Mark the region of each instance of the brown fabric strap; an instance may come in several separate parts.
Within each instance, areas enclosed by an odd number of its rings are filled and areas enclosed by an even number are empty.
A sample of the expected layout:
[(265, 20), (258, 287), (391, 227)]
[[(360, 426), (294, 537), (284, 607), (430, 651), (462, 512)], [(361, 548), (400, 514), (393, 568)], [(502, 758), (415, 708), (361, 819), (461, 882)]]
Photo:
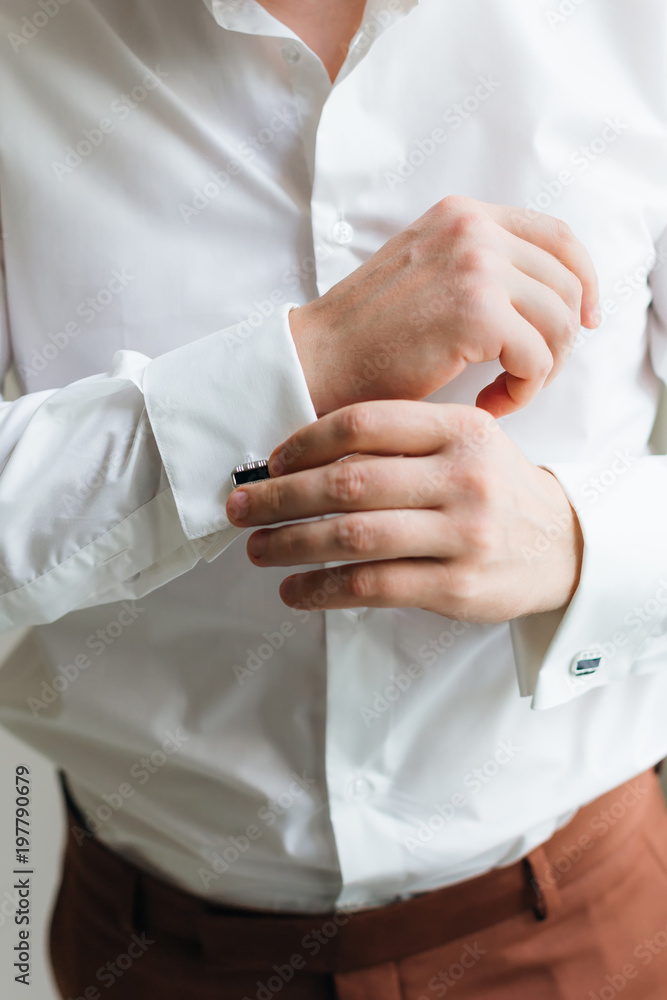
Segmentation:
[(177, 956), (199, 957), (226, 971), (264, 970), (286, 965), (296, 955), (307, 964), (308, 972), (341, 973), (392, 962), (470, 935), (523, 912), (545, 920), (558, 909), (560, 893), (574, 880), (581, 878), (640, 830), (648, 817), (665, 808), (656, 772), (651, 769), (580, 809), (572, 821), (524, 859), (509, 866), (491, 870), (482, 876), (385, 906), (360, 911), (313, 914), (279, 914), (217, 905), (181, 890), (137, 868), (91, 836), (81, 837), (81, 819), (70, 796), (67, 803), (69, 826), (67, 858), (96, 897), (128, 933), (145, 933)]

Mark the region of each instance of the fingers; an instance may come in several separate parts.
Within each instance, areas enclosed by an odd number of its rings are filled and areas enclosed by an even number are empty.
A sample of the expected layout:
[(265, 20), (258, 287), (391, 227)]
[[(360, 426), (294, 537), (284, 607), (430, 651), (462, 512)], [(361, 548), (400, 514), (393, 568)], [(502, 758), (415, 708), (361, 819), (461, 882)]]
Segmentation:
[(541, 248), (559, 261), (578, 278), (582, 286), (581, 323), (590, 328), (597, 327), (602, 319), (598, 311), (599, 295), (599, 283), (591, 256), (566, 223), (561, 220), (548, 215), (508, 206), (499, 206), (487, 204), (486, 208), (490, 215), (509, 232), (521, 239)]
[(514, 308), (544, 339), (552, 355), (552, 367), (543, 386), (549, 385), (561, 371), (572, 351), (579, 331), (579, 309), (575, 314), (559, 294), (546, 285), (520, 272), (514, 271), (514, 287), (510, 289), (511, 302)]
[[(319, 592), (326, 595), (326, 609), (358, 607), (422, 607), (428, 610), (434, 604), (434, 595), (442, 591), (443, 564), (436, 559), (414, 559), (368, 562), (339, 567), (334, 570), (316, 570), (288, 577), (280, 585), (280, 597), (288, 606), (322, 608), (321, 600), (311, 600)], [(332, 575), (339, 585), (332, 587)]]
[(274, 450), (269, 459), (269, 472), (276, 476), (318, 465), (324, 465), (356, 452), (383, 454), (400, 454), (425, 455), (433, 452), (443, 444), (446, 432), (446, 421), (442, 413), (431, 404), (406, 400), (376, 400), (347, 406), (331, 412), (299, 430)]
[(443, 449), (449, 442), (465, 440), (466, 436), (489, 430), (489, 418), (471, 406), (396, 399), (366, 401), (341, 408), (300, 429), (274, 450), (269, 459), (269, 470), (272, 477), (330, 463), (357, 452), (371, 454), (424, 456)]
[[(524, 406), (557, 377), (572, 352), (579, 331), (578, 310), (574, 313), (570, 304), (578, 305), (581, 286), (576, 278), (563, 282), (562, 275), (570, 275), (555, 259), (551, 270), (533, 249), (525, 245), (525, 267), (532, 267), (536, 277), (532, 277), (514, 267), (508, 284), (513, 314), (502, 323), (502, 312), (495, 317), (499, 327), (507, 331), (499, 359), (505, 369), (504, 373), (478, 395), (476, 405), (497, 417), (509, 414)], [(545, 277), (551, 281), (551, 286), (544, 281)]]
[[(244, 527), (267, 524), (340, 512), (415, 507), (422, 507), (424, 503), (415, 487), (442, 465), (443, 459), (393, 457), (351, 462), (334, 462), (323, 467), (307, 469), (288, 475), (257, 482), (246, 488), (232, 492), (227, 503), (227, 513), (233, 523)], [(247, 503), (243, 511), (238, 510), (238, 496), (241, 492), (247, 496)], [(433, 491), (432, 506), (438, 504), (437, 491)]]
[[(509, 330), (499, 355), (500, 362), (506, 371), (479, 395), (475, 404), (497, 417), (511, 413), (524, 406), (534, 398), (543, 386), (554, 365), (554, 357), (542, 334), (512, 306), (507, 305), (508, 316), (503, 315), (503, 309), (499, 311), (498, 322), (505, 329)], [(538, 321), (545, 323), (540, 316)]]
[(510, 241), (510, 260), (517, 270), (555, 292), (574, 314), (578, 326), (580, 321), (583, 291), (582, 284), (578, 277), (553, 256), (539, 247), (530, 244), (508, 232), (507, 237)]
[(345, 560), (392, 559), (407, 557), (446, 558), (459, 553), (462, 545), (446, 514), (430, 510), (375, 510), (342, 515), (320, 521), (291, 524), (272, 529), (263, 529), (252, 534), (248, 540), (247, 550), (252, 562), (259, 566), (288, 566)]

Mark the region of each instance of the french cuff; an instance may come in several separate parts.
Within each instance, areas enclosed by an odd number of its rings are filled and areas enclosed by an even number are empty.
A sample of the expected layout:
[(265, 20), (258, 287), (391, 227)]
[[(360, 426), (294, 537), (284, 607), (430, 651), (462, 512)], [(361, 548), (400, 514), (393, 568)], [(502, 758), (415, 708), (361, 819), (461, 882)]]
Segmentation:
[(241, 463), (268, 458), (275, 446), (301, 427), (317, 418), (290, 329), (287, 315), (297, 304), (285, 303), (253, 328), (245, 321), (178, 348), (151, 361), (145, 368), (142, 385), (148, 416), (172, 491), (183, 530), (188, 539), (203, 539), (202, 556), (210, 562), (242, 531), (229, 523), (225, 513), (225, 503), (233, 488), (231, 473)]
[[(650, 657), (642, 663), (642, 656), (649, 653), (656, 638), (665, 632), (667, 609), (667, 459), (661, 456), (637, 457), (619, 450), (605, 466), (561, 463), (541, 466), (557, 477), (580, 520), (584, 542), (583, 562), (579, 584), (567, 608), (517, 619), (509, 623), (521, 694), (532, 697), (531, 708), (546, 709), (568, 701), (593, 688), (627, 676), (646, 672)], [(549, 544), (549, 528), (541, 542), (542, 551)], [(557, 524), (551, 530), (552, 541), (556, 538)], [(539, 558), (539, 545), (533, 557)]]

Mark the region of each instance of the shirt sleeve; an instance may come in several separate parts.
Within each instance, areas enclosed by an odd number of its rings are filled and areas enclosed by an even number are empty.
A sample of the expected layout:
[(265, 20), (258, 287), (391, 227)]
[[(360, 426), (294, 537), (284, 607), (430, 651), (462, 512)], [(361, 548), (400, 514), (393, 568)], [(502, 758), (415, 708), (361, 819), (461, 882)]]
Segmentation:
[[(566, 609), (514, 620), (510, 626), (521, 694), (532, 697), (531, 707), (543, 710), (568, 701), (591, 689), (619, 679), (664, 669), (667, 662), (667, 454), (652, 454), (640, 457), (619, 450), (605, 465), (561, 463), (543, 465), (558, 479), (578, 515), (584, 539), (583, 563), (579, 585)], [(653, 295), (647, 330), (651, 363), (663, 383), (667, 383), (667, 266), (661, 251), (649, 279)], [(667, 230), (658, 242), (667, 255)]]
[[(224, 505), (233, 487), (230, 476), (233, 467), (250, 459), (267, 457), (277, 444), (316, 416), (288, 324), (289, 302), (248, 333), (241, 324), (217, 332), (154, 359), (127, 349), (115, 353), (109, 371), (73, 382), (65, 387), (27, 394), (13, 402), (0, 402), (0, 631), (54, 621), (73, 609), (142, 596), (192, 568), (202, 558), (211, 562), (241, 533), (225, 518)], [(5, 372), (10, 360), (10, 338), (0, 266), (0, 352)]]

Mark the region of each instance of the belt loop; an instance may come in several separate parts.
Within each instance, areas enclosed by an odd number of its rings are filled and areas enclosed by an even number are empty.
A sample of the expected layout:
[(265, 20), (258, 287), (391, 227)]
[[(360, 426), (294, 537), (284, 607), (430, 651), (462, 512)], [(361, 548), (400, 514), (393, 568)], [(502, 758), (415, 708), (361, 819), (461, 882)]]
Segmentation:
[(560, 906), (561, 900), (552, 869), (543, 846), (539, 846), (523, 858), (523, 865), (527, 883), (531, 889), (534, 897), (533, 911), (537, 920), (542, 921), (556, 913)]

